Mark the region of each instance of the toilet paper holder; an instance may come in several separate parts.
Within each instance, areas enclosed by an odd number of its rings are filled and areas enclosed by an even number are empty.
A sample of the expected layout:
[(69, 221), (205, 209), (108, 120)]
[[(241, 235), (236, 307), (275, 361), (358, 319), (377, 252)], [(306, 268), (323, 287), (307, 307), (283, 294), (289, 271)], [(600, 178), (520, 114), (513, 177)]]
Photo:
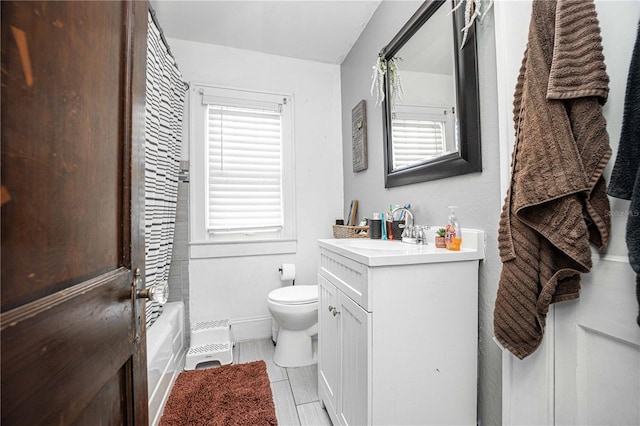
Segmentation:
[(293, 264), (281, 264), (278, 269), (280, 276), (281, 281), (286, 281), (290, 280), (292, 281), (292, 285), (295, 285), (295, 265)]

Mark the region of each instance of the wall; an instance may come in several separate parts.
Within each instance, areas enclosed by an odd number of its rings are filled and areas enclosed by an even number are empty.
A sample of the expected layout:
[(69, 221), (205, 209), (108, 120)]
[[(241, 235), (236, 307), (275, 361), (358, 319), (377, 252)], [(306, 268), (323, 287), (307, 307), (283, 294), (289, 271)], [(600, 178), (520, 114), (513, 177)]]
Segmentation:
[[(384, 189), (382, 122), (382, 111), (375, 107), (375, 99), (370, 96), (371, 69), (381, 48), (387, 44), (416, 10), (422, 2), (393, 1), (382, 3), (341, 67), (344, 183), (345, 206), (352, 199), (359, 199), (361, 216), (376, 211), (385, 211), (389, 205), (411, 203), (418, 224), (446, 224), (448, 212), (446, 206), (452, 204), (459, 206), (458, 214), (462, 227), (477, 228), (486, 231), (486, 259), (481, 263), (479, 275), (479, 393), (478, 420), (484, 424), (501, 424), (501, 353), (493, 341), (493, 307), (501, 265), (497, 250), (497, 228), (501, 207), (499, 149), (497, 127), (496, 65), (493, 16), (492, 11), (478, 28), (478, 41), (483, 172), (388, 189)], [(368, 170), (356, 173), (352, 172), (351, 157), (351, 110), (362, 98), (367, 100), (368, 153)]]
[[(294, 114), (297, 250), (292, 254), (199, 259), (189, 259), (189, 301), (191, 322), (230, 318), (235, 340), (245, 340), (271, 336), (271, 321), (265, 300), (269, 291), (280, 286), (278, 267), (281, 263), (296, 263), (297, 283), (315, 284), (319, 253), (316, 239), (332, 237), (332, 224), (343, 215), (340, 84), (339, 66), (175, 39), (168, 39), (172, 51), (186, 80), (195, 83), (206, 83), (226, 87), (294, 94)], [(184, 146), (183, 157), (187, 156), (188, 146)], [(184, 139), (186, 143), (190, 134), (187, 130)]]
[[(414, 72), (401, 70), (401, 76), (404, 94), (401, 101), (398, 99), (397, 104), (434, 106), (451, 106), (455, 95), (454, 81), (452, 75)], [(413, 88), (421, 88), (417, 91)]]

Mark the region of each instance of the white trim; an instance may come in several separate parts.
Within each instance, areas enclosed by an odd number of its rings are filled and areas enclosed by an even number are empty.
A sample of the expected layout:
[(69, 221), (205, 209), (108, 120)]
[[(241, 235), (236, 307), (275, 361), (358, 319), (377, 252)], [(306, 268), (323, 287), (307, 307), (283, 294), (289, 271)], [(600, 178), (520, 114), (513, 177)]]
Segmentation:
[(507, 350), (503, 350), (502, 357), (503, 368), (502, 373), (502, 424), (509, 424), (550, 425), (554, 424), (555, 410), (555, 367), (554, 363), (555, 339), (555, 307), (551, 305), (546, 319), (547, 324), (541, 346), (534, 353), (523, 360), (517, 358)]
[[(292, 253), (295, 248), (295, 241), (291, 244), (291, 240), (295, 240), (297, 235), (295, 187), (295, 170), (294, 95), (290, 93), (279, 93), (218, 86), (192, 82), (189, 92), (189, 154), (191, 169), (189, 192), (189, 244), (194, 245), (205, 243), (211, 245), (207, 248), (196, 248), (191, 250), (192, 256), (199, 258), (286, 253)], [(201, 96), (205, 95), (204, 90), (214, 90), (219, 95), (226, 95), (237, 98), (251, 98), (261, 101), (275, 97), (286, 100), (288, 107), (288, 118), (283, 124), (283, 131), (288, 139), (287, 143), (283, 144), (283, 169), (282, 173), (283, 189), (284, 220), (285, 226), (279, 237), (269, 239), (270, 246), (258, 238), (238, 241), (243, 249), (231, 248), (232, 254), (227, 253), (227, 241), (214, 243), (206, 229), (207, 213), (206, 203), (207, 179), (207, 158), (197, 140), (199, 134), (203, 134), (205, 124), (204, 115), (197, 113), (203, 108)]]
[(273, 91), (263, 90), (249, 89), (241, 87), (235, 86), (222, 86), (214, 84), (203, 82), (197, 82), (191, 81), (189, 83), (191, 88), (196, 86), (225, 91), (232, 93), (237, 92), (246, 92), (246, 94), (256, 94), (269, 96), (273, 95), (282, 96), (287, 96), (293, 98), (293, 94), (289, 94), (283, 95), (284, 94), (279, 92)]
[(190, 252), (190, 259), (237, 257), (263, 255), (288, 254), (295, 254), (297, 251), (297, 240), (293, 239), (287, 240), (250, 241), (239, 241), (219, 243), (191, 243), (189, 248)]
[(511, 155), (515, 139), (515, 133), (513, 125), (513, 98), (521, 60), (524, 54), (528, 32), (528, 25), (523, 27), (520, 31), (512, 31), (515, 22), (521, 22), (519, 18), (523, 16), (528, 24), (532, 2), (528, 0), (515, 2), (502, 0), (496, 0), (494, 4), (495, 35), (496, 41), (496, 74), (498, 101), (498, 110), (500, 157), (500, 186), (502, 194), (506, 194), (509, 186), (511, 170)]
[(610, 255), (611, 254), (600, 255), (596, 249), (592, 245), (591, 249), (592, 253), (592, 261), (594, 265), (591, 270), (593, 270), (597, 262), (607, 261), (619, 263), (623, 263), (631, 269), (631, 267), (629, 264), (629, 260), (628, 256)]

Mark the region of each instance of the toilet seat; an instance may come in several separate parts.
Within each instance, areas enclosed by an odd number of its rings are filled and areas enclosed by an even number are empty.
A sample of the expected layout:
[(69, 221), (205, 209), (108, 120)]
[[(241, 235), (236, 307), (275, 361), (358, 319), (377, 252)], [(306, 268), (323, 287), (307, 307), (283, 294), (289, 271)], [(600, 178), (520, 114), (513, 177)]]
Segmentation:
[(269, 300), (276, 303), (290, 305), (300, 305), (314, 303), (318, 301), (318, 290), (317, 285), (294, 285), (290, 286), (282, 287), (271, 291), (268, 296)]

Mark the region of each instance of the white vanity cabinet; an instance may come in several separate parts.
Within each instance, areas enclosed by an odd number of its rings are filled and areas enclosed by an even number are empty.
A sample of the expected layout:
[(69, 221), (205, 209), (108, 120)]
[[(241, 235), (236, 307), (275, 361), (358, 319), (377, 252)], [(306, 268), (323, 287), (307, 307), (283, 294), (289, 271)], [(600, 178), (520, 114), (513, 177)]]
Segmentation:
[(484, 255), (483, 234), (477, 238), (482, 245), (459, 253), (441, 252), (433, 247), (415, 247), (399, 242), (385, 242), (390, 251), (369, 248), (368, 243), (362, 243), (365, 248), (347, 247), (344, 240), (320, 240), (319, 295), (319, 347), (318, 366), (319, 398), (326, 408), (334, 425), (476, 424), (477, 350), (477, 283), (479, 259)]
[(322, 399), (335, 424), (350, 425), (363, 425), (371, 423), (369, 410), (370, 402), (369, 384), (370, 378), (369, 346), (371, 339), (371, 313), (366, 311), (328, 281), (320, 274), (319, 279), (320, 304), (319, 309), (321, 318), (319, 335), (323, 335), (324, 342), (319, 345), (319, 364), (319, 387), (325, 390), (326, 399)]

